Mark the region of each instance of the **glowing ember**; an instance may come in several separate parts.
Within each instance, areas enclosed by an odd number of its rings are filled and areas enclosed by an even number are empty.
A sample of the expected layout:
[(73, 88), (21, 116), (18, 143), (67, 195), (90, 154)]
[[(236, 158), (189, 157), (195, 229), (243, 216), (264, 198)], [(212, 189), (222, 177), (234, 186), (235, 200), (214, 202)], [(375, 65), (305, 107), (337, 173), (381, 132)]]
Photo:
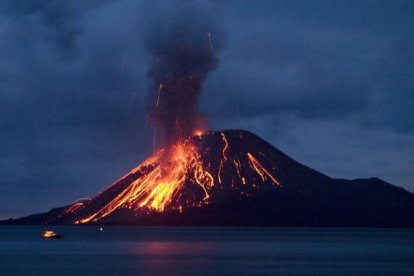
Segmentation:
[(201, 130), (196, 130), (193, 132), (194, 136), (202, 137), (200, 136), (202, 136), (204, 132)]

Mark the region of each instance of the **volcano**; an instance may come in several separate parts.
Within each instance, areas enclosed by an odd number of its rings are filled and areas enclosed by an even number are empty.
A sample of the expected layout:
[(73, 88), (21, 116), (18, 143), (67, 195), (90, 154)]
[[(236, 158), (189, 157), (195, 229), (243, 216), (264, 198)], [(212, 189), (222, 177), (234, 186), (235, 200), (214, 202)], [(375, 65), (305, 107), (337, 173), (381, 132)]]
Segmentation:
[(350, 180), (334, 179), (305, 166), (297, 162), (252, 133), (240, 130), (227, 131), (213, 131), (191, 137), (172, 146), (169, 150), (161, 149), (138, 166), (97, 195), (45, 213), (7, 221), (14, 224), (102, 224), (125, 225), (157, 225), (224, 226), (305, 226), (386, 227), (414, 227), (414, 195), (401, 188), (389, 184), (377, 178)]

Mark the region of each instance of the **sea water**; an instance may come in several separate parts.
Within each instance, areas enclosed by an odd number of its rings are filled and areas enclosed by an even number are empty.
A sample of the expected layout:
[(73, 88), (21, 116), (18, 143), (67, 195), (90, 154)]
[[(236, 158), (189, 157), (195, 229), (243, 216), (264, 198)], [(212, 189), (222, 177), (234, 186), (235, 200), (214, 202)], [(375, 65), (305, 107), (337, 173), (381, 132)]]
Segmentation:
[[(326, 229), (305, 228), (202, 227), (198, 228), (186, 227), (103, 227), (103, 231), (99, 231), (99, 227), (62, 227), (0, 226), (0, 275), (125, 275), (306, 275), (414, 275), (414, 229)], [(49, 228), (62, 235), (63, 239), (47, 240), (41, 239), (41, 232)]]

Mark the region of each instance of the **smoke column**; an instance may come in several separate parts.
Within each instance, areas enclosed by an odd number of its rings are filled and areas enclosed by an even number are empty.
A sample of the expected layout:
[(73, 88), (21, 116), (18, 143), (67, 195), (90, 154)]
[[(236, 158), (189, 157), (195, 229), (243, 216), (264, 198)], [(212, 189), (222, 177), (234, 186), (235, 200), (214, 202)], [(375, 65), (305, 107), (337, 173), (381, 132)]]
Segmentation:
[(151, 101), (150, 119), (166, 144), (170, 144), (178, 140), (192, 135), (195, 130), (206, 127), (206, 118), (199, 112), (198, 103), (203, 84), (209, 72), (217, 66), (218, 61), (214, 54), (221, 46), (221, 34), (213, 19), (212, 13), (200, 8), (193, 1), (187, 4), (179, 6), (175, 12), (167, 17), (159, 18), (151, 28), (147, 35), (146, 47), (150, 55), (150, 60), (148, 72), (151, 93), (155, 99)]

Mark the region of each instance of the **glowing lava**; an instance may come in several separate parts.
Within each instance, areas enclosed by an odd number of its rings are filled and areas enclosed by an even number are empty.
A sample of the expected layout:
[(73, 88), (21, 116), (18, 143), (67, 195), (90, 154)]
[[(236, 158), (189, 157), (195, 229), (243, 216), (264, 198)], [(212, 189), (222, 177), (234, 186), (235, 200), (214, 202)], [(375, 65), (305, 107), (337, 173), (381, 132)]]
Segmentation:
[[(73, 217), (73, 222), (78, 224), (98, 222), (110, 216), (125, 212), (140, 215), (155, 212), (175, 211), (181, 213), (190, 208), (197, 208), (209, 204), (217, 198), (217, 193), (234, 192), (242, 197), (248, 197), (257, 189), (263, 185), (270, 187), (281, 187), (280, 182), (275, 176), (276, 168), (268, 163), (266, 156), (249, 151), (241, 151), (239, 147), (244, 147), (243, 143), (236, 145), (234, 150), (225, 132), (207, 132), (180, 141), (166, 149), (161, 149), (112, 185), (89, 201), (73, 203), (62, 212), (59, 218)], [(101, 202), (96, 206), (93, 202)]]
[[(209, 197), (208, 191), (214, 184), (214, 180), (211, 174), (204, 168), (199, 155), (193, 143), (188, 140), (186, 140), (171, 147), (168, 152), (161, 150), (149, 158), (132, 171), (146, 171), (147, 173), (134, 181), (121, 193), (111, 201), (102, 209), (88, 217), (79, 221), (81, 223), (86, 223), (90, 221), (96, 221), (107, 216), (119, 208), (126, 208), (136, 210), (143, 208), (156, 211), (164, 211), (167, 205), (174, 201), (178, 202), (182, 195), (180, 192), (185, 184), (189, 174), (196, 185), (200, 187), (204, 194), (201, 202), (189, 202), (188, 199), (185, 203), (195, 206), (206, 202)], [(176, 207), (182, 211), (182, 204)], [(73, 209), (71, 205), (70, 209)]]

